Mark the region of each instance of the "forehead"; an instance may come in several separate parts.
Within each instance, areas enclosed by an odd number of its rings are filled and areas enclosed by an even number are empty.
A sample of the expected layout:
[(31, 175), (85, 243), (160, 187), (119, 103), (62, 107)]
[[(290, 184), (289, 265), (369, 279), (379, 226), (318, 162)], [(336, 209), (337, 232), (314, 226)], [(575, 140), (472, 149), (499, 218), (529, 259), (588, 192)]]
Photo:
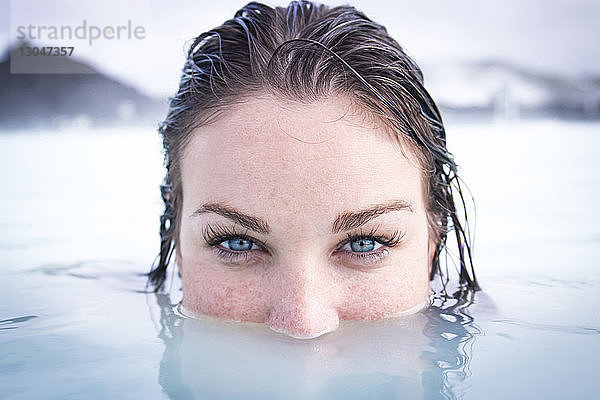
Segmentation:
[(308, 103), (285, 101), (265, 94), (228, 107), (210, 124), (196, 129), (182, 156), (182, 181), (185, 207), (199, 207), (191, 202), (222, 201), (245, 208), (248, 203), (268, 210), (286, 205), (298, 211), (314, 210), (316, 204), (325, 209), (353, 209), (403, 197), (418, 206), (421, 201), (421, 174), (418, 162), (410, 151), (402, 151), (400, 143), (387, 130), (348, 98), (343, 96), (327, 98)]

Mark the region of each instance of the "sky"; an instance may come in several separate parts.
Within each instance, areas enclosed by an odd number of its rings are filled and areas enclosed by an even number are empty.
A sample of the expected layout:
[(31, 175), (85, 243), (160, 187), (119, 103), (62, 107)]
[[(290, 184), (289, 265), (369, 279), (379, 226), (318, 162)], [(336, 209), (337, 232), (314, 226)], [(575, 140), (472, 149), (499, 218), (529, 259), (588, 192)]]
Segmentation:
[[(324, 1), (328, 5), (351, 4), (377, 22), (386, 26), (389, 32), (422, 67), (426, 76), (427, 68), (461, 62), (499, 60), (537, 71), (567, 76), (586, 74), (600, 74), (600, 0), (507, 0), (497, 1), (463, 0), (384, 1), (370, 0), (349, 1)], [(107, 74), (154, 96), (171, 96), (176, 91), (186, 47), (195, 36), (220, 24), (233, 16), (236, 11), (249, 1), (233, 0), (176, 0), (172, 1), (156, 0), (111, 0), (95, 1), (67, 0), (0, 0), (0, 48), (5, 48), (18, 37), (18, 26), (81, 26), (84, 19), (86, 24), (101, 27), (124, 25), (131, 21), (132, 26), (142, 26), (144, 31), (144, 39), (97, 40), (90, 45), (88, 40), (46, 40), (43, 45), (75, 46), (74, 53)], [(270, 5), (286, 5), (287, 1), (273, 0), (264, 2)]]

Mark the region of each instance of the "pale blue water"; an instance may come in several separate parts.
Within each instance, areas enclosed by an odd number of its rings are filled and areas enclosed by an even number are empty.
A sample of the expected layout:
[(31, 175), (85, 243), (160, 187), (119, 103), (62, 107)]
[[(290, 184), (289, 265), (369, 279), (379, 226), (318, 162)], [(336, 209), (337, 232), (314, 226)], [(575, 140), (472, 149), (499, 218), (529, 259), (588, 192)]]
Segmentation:
[(475, 296), (471, 305), (450, 303), (445, 309), (433, 308), (397, 321), (343, 323), (338, 331), (314, 340), (301, 341), (277, 335), (258, 325), (192, 320), (179, 317), (172, 308), (180, 296), (176, 280), (169, 295), (144, 294), (144, 276), (157, 251), (157, 216), (162, 211), (157, 188), (162, 176), (159, 140), (151, 129), (74, 132), (15, 132), (0, 135), (0, 344), (0, 399), (313, 399), (585, 399), (596, 398), (597, 361), (600, 356), (599, 261), (600, 253), (600, 124), (539, 121), (523, 123), (448, 125), (449, 144), (477, 201), (475, 256), (483, 292)]

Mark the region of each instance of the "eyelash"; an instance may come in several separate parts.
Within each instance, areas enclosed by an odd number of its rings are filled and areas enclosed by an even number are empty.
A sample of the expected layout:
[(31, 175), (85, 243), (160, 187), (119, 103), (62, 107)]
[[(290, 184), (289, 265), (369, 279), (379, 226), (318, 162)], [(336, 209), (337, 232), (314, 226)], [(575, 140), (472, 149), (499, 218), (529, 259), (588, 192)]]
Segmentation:
[[(404, 233), (396, 231), (390, 236), (378, 234), (376, 227), (366, 234), (362, 230), (358, 233), (348, 234), (346, 239), (339, 243), (336, 252), (350, 242), (361, 240), (372, 240), (382, 245), (379, 249), (363, 253), (348, 251), (343, 251), (348, 258), (354, 263), (358, 263), (366, 265), (374, 264), (385, 258), (389, 253), (389, 249), (398, 245), (404, 236)], [(203, 237), (207, 244), (213, 248), (217, 256), (227, 263), (237, 264), (249, 261), (251, 254), (258, 250), (235, 251), (227, 250), (218, 246), (221, 242), (237, 238), (241, 238), (249, 241), (262, 247), (266, 247), (265, 243), (250, 237), (243, 233), (236, 232), (234, 229), (220, 225), (212, 226), (208, 224), (203, 233)]]
[(265, 243), (262, 242), (248, 236), (244, 233), (240, 233), (228, 227), (220, 225), (216, 225), (213, 228), (209, 223), (203, 233), (203, 237), (206, 243), (213, 248), (217, 256), (226, 262), (233, 263), (242, 263), (248, 261), (250, 253), (256, 250), (242, 251), (229, 251), (217, 246), (224, 241), (230, 240), (236, 238), (240, 238), (247, 240), (260, 246), (265, 248)]
[(348, 234), (346, 239), (339, 244), (338, 243), (338, 248), (340, 248), (351, 242), (365, 239), (374, 241), (382, 245), (379, 249), (363, 253), (353, 252), (348, 252), (347, 256), (353, 260), (358, 261), (363, 264), (373, 264), (378, 262), (384, 258), (389, 254), (388, 248), (392, 248), (399, 244), (404, 235), (397, 231), (396, 231), (390, 236), (383, 235), (377, 233), (377, 228), (373, 228), (370, 232), (365, 234), (362, 230), (358, 233), (352, 234)]

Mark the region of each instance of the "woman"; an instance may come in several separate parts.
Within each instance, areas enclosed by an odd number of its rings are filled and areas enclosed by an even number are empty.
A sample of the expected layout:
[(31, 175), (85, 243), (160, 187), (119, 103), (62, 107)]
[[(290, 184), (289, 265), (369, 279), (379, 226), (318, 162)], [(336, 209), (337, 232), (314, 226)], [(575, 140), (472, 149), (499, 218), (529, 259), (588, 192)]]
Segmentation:
[(440, 270), (440, 256), (449, 230), (457, 240), (460, 291), (478, 290), (472, 264), (468, 237), (460, 223), (453, 194), (462, 196), (452, 155), (446, 148), (444, 130), (438, 108), (425, 90), (420, 69), (382, 27), (348, 5), (333, 8), (304, 1), (273, 9), (260, 3), (249, 3), (222, 25), (197, 37), (190, 48), (177, 94), (171, 100), (169, 114), (159, 130), (163, 136), (167, 173), (162, 191), (166, 208), (161, 220), (161, 248), (158, 264), (150, 273), (150, 281), (158, 291), (163, 285), (171, 255), (174, 251), (183, 287), (182, 307), (189, 313), (241, 321), (266, 323), (272, 330), (307, 339), (336, 329), (340, 320), (383, 319), (418, 311), (429, 303), (430, 281), (439, 275), (444, 286), (450, 278)]

